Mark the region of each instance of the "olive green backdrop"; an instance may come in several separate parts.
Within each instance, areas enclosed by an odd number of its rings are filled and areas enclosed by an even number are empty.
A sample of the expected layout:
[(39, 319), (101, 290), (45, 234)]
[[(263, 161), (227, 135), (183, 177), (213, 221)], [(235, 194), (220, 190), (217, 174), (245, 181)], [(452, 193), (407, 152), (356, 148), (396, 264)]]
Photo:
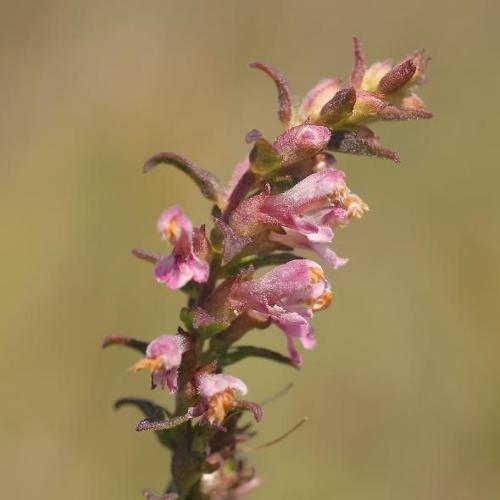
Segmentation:
[[(314, 319), (319, 341), (316, 351), (307, 352), (301, 374), (260, 360), (244, 362), (234, 370), (250, 387), (249, 397), (259, 402), (293, 381), (289, 395), (266, 407), (256, 444), (275, 438), (307, 414), (310, 422), (281, 444), (251, 455), (265, 483), (251, 499), (416, 500), (492, 500), (500, 498), (500, 423), (499, 308), (500, 288), (498, 199), (500, 177), (498, 163), (499, 9), (494, 1), (456, 2), (212, 1), (7, 1), (1, 2), (0, 59), (1, 228), (0, 459), (2, 498), (81, 499), (137, 499), (143, 486), (160, 490), (168, 479), (168, 457), (151, 435), (133, 432), (140, 415), (130, 407), (114, 413), (111, 403), (121, 395), (150, 396), (169, 404), (169, 395), (148, 391), (147, 375), (126, 372), (137, 356), (120, 348), (99, 349), (102, 336), (116, 331), (146, 339), (177, 329), (182, 296), (155, 284), (150, 265), (133, 259), (128, 250), (136, 245), (162, 251), (155, 229), (156, 218), (167, 205), (180, 202), (196, 224), (206, 221), (209, 206), (187, 177), (164, 168), (144, 177), (139, 169), (145, 157), (162, 149), (179, 151), (227, 180), (233, 165), (247, 153), (243, 135), (256, 126), (269, 137), (279, 133), (274, 86), (264, 75), (247, 68), (248, 61), (263, 60), (287, 73), (295, 93), (302, 96), (319, 78), (348, 75), (352, 62), (351, 35), (361, 36), (370, 61), (401, 55), (424, 45), (432, 57), (429, 83), (420, 92), (436, 116), (431, 122), (382, 124), (376, 128), (384, 144), (400, 150), (403, 164), (337, 155), (353, 190), (363, 196), (372, 208), (367, 217), (336, 234), (338, 254), (352, 258), (348, 266), (330, 275), (336, 296), (331, 308)], [(248, 341), (284, 350), (284, 338), (276, 329), (249, 334)]]

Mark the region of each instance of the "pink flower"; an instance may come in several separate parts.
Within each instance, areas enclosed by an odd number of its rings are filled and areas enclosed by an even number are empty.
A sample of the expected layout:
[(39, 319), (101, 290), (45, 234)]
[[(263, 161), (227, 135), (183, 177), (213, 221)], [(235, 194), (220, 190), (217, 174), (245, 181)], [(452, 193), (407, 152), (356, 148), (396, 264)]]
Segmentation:
[(150, 369), (152, 373), (152, 387), (160, 386), (163, 390), (166, 385), (171, 393), (175, 392), (177, 388), (178, 369), (181, 363), (182, 355), (188, 348), (188, 343), (186, 337), (179, 335), (169, 335), (165, 334), (158, 337), (151, 342), (147, 347), (145, 357), (134, 364), (129, 370), (136, 371), (144, 369)]
[(294, 248), (310, 249), (323, 258), (335, 269), (348, 261), (338, 257), (328, 246), (334, 237), (333, 228), (344, 224), (351, 218), (360, 216), (369, 208), (358, 196), (351, 193), (345, 182), (343, 172), (333, 168), (326, 168), (310, 175), (285, 192), (274, 195), (263, 193), (243, 201), (235, 211), (229, 221), (230, 226), (236, 234), (246, 237), (252, 237), (263, 231), (269, 230), (269, 240)]
[(239, 404), (236, 397), (236, 392), (246, 395), (248, 391), (246, 384), (240, 379), (231, 375), (223, 374), (210, 374), (204, 373), (199, 376), (197, 387), (197, 391), (200, 397), (200, 401), (196, 407), (190, 408), (189, 412), (190, 416), (195, 417), (201, 415), (211, 424), (220, 426), (222, 423), (227, 413)]
[(241, 283), (236, 289), (231, 298), (241, 307), (245, 308), (249, 314), (259, 318), (268, 318), (282, 330), (287, 337), (288, 349), (292, 360), (296, 366), (300, 366), (302, 362), (301, 357), (295, 346), (295, 339), (299, 340), (304, 348), (311, 349), (316, 345), (313, 328), (308, 324), (314, 313), (328, 306), (332, 297), (330, 286), (324, 275), (322, 268), (313, 261), (298, 259), (276, 267), (259, 278)]
[(157, 224), (158, 232), (174, 246), (173, 251), (169, 256), (162, 259), (155, 265), (155, 274), (157, 281), (163, 283), (170, 288), (175, 289), (183, 287), (189, 281), (203, 282), (207, 281), (209, 274), (209, 264), (203, 259), (206, 243), (204, 232), (204, 228), (194, 229), (191, 222), (178, 206), (173, 206), (163, 212)]
[(277, 325), (286, 335), (290, 357), (296, 366), (302, 365), (301, 357), (295, 346), (295, 340), (299, 340), (305, 349), (313, 348), (316, 342), (313, 330), (309, 323), (314, 313), (328, 306), (332, 298), (332, 292), (321, 267), (313, 261), (302, 259), (297, 259), (276, 267), (259, 278), (253, 279), (249, 276), (241, 276), (227, 280), (221, 284), (198, 312), (198, 316), (208, 316), (214, 321), (224, 321), (229, 323), (244, 313), (258, 325), (269, 321)]

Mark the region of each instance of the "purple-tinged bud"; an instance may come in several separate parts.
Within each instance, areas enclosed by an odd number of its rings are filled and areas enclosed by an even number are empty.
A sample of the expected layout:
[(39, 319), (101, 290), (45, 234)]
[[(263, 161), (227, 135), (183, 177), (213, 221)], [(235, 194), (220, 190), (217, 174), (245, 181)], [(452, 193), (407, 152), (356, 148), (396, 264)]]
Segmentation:
[(411, 59), (408, 59), (397, 65), (382, 77), (378, 85), (378, 90), (385, 94), (390, 94), (396, 92), (409, 82), (415, 74), (417, 67)]
[(356, 101), (356, 92), (353, 86), (348, 88), (339, 90), (330, 101), (327, 102), (323, 107), (320, 113), (319, 121), (331, 127), (343, 120), (352, 112)]
[(310, 120), (314, 122), (317, 120), (323, 107), (339, 90), (341, 81), (339, 78), (330, 78), (322, 80), (305, 95), (300, 110), (300, 117), (302, 121)]
[(282, 166), (287, 166), (301, 161), (310, 158), (323, 151), (328, 143), (330, 136), (330, 131), (327, 127), (309, 124), (304, 124), (292, 128), (277, 137), (273, 145), (280, 156), (281, 160)]
[(292, 98), (288, 82), (285, 76), (281, 72), (262, 62), (255, 62), (250, 64), (251, 68), (259, 69), (266, 73), (275, 83), (278, 93), (278, 102), (279, 104), (278, 115), (281, 122), (285, 127), (288, 127), (292, 119), (293, 108), (292, 103)]
[(171, 393), (175, 392), (177, 389), (178, 369), (182, 360), (182, 355), (188, 348), (188, 340), (183, 335), (161, 335), (152, 341), (146, 348), (146, 356), (134, 364), (130, 369), (132, 371), (139, 371), (145, 369), (150, 369), (152, 373), (152, 387), (160, 386), (163, 390), (166, 385)]

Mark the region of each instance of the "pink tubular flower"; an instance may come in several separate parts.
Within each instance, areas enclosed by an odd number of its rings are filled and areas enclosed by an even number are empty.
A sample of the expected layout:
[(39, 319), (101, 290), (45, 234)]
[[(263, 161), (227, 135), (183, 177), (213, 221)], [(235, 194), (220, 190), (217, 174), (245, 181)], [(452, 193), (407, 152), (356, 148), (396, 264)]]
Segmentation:
[(143, 369), (150, 369), (152, 373), (152, 383), (153, 387), (160, 386), (163, 390), (166, 385), (171, 393), (175, 392), (177, 388), (178, 369), (181, 363), (182, 355), (188, 348), (186, 338), (180, 335), (161, 335), (152, 341), (147, 347), (145, 357), (134, 364), (130, 369), (132, 371), (139, 371)]
[(158, 262), (155, 268), (155, 274), (157, 281), (163, 283), (171, 289), (181, 288), (189, 281), (203, 282), (207, 281), (209, 274), (209, 265), (203, 258), (205, 241), (204, 228), (194, 229), (190, 220), (178, 206), (173, 206), (163, 212), (157, 224), (158, 232), (174, 246), (172, 253)]
[(310, 175), (298, 183), (292, 188), (280, 194), (272, 195), (264, 193), (245, 200), (234, 212), (229, 222), (231, 227), (236, 233), (246, 237), (251, 237), (258, 233), (267, 229), (271, 230), (269, 240), (294, 248), (310, 249), (320, 256), (335, 269), (348, 261), (338, 257), (328, 246), (334, 235), (332, 228), (346, 223), (351, 218), (360, 216), (369, 208), (358, 196), (351, 193), (345, 182), (343, 172), (333, 168), (326, 168)]
[(314, 313), (327, 307), (332, 300), (332, 292), (321, 267), (315, 262), (304, 259), (296, 259), (276, 267), (259, 278), (253, 279), (249, 276), (225, 280), (203, 306), (203, 315), (208, 314), (213, 320), (231, 322), (239, 316), (245, 314), (259, 324), (269, 321), (277, 325), (287, 336), (289, 353), (292, 361), (298, 367), (302, 362), (301, 357), (295, 346), (295, 339), (299, 340), (305, 349), (313, 348), (316, 342), (313, 330), (309, 323)]
[(261, 277), (254, 280), (243, 282), (236, 290), (233, 298), (245, 306), (250, 315), (269, 319), (281, 329), (287, 337), (290, 357), (297, 367), (303, 363), (294, 343), (297, 338), (306, 349), (312, 349), (316, 343), (313, 330), (309, 323), (314, 311), (318, 311), (330, 305), (332, 297), (330, 286), (324, 275), (322, 268), (313, 261), (298, 259), (276, 267)]
[(248, 391), (246, 384), (238, 378), (227, 374), (201, 374), (199, 380), (197, 390), (200, 397), (200, 401), (197, 406), (190, 409), (190, 414), (194, 417), (202, 415), (210, 424), (221, 425), (227, 413), (232, 409), (237, 406), (236, 390), (244, 396)]

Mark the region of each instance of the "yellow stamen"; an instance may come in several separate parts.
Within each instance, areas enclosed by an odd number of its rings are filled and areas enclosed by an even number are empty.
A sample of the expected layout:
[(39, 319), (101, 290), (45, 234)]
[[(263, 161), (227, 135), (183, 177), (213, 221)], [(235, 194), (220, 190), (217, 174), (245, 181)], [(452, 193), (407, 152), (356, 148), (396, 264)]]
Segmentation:
[(311, 267), (309, 268), (310, 278), (313, 283), (317, 283), (324, 280), (324, 275), (320, 267)]
[(333, 194), (333, 199), (338, 202), (342, 202), (348, 197), (350, 190), (344, 185), (335, 190)]
[(129, 368), (129, 371), (132, 371), (136, 372), (145, 369), (149, 369), (153, 371), (159, 367), (162, 363), (161, 358), (157, 357), (158, 358), (142, 358)]
[(325, 290), (321, 296), (317, 298), (312, 307), (313, 311), (319, 311), (326, 308), (330, 305), (331, 302), (333, 297), (333, 293), (329, 290)]
[(180, 227), (175, 218), (172, 218), (167, 224), (164, 230), (164, 235), (169, 239), (175, 238), (176, 240), (179, 236), (180, 232)]
[(235, 390), (231, 388), (227, 388), (222, 392), (215, 394), (209, 399), (207, 413), (206, 411), (206, 416), (209, 422), (212, 423), (215, 421), (222, 423), (228, 411), (234, 407), (235, 401)]
[(344, 207), (346, 208), (347, 212), (349, 218), (360, 218), (365, 212), (369, 210), (368, 205), (358, 196), (354, 194), (350, 194), (344, 201)]

